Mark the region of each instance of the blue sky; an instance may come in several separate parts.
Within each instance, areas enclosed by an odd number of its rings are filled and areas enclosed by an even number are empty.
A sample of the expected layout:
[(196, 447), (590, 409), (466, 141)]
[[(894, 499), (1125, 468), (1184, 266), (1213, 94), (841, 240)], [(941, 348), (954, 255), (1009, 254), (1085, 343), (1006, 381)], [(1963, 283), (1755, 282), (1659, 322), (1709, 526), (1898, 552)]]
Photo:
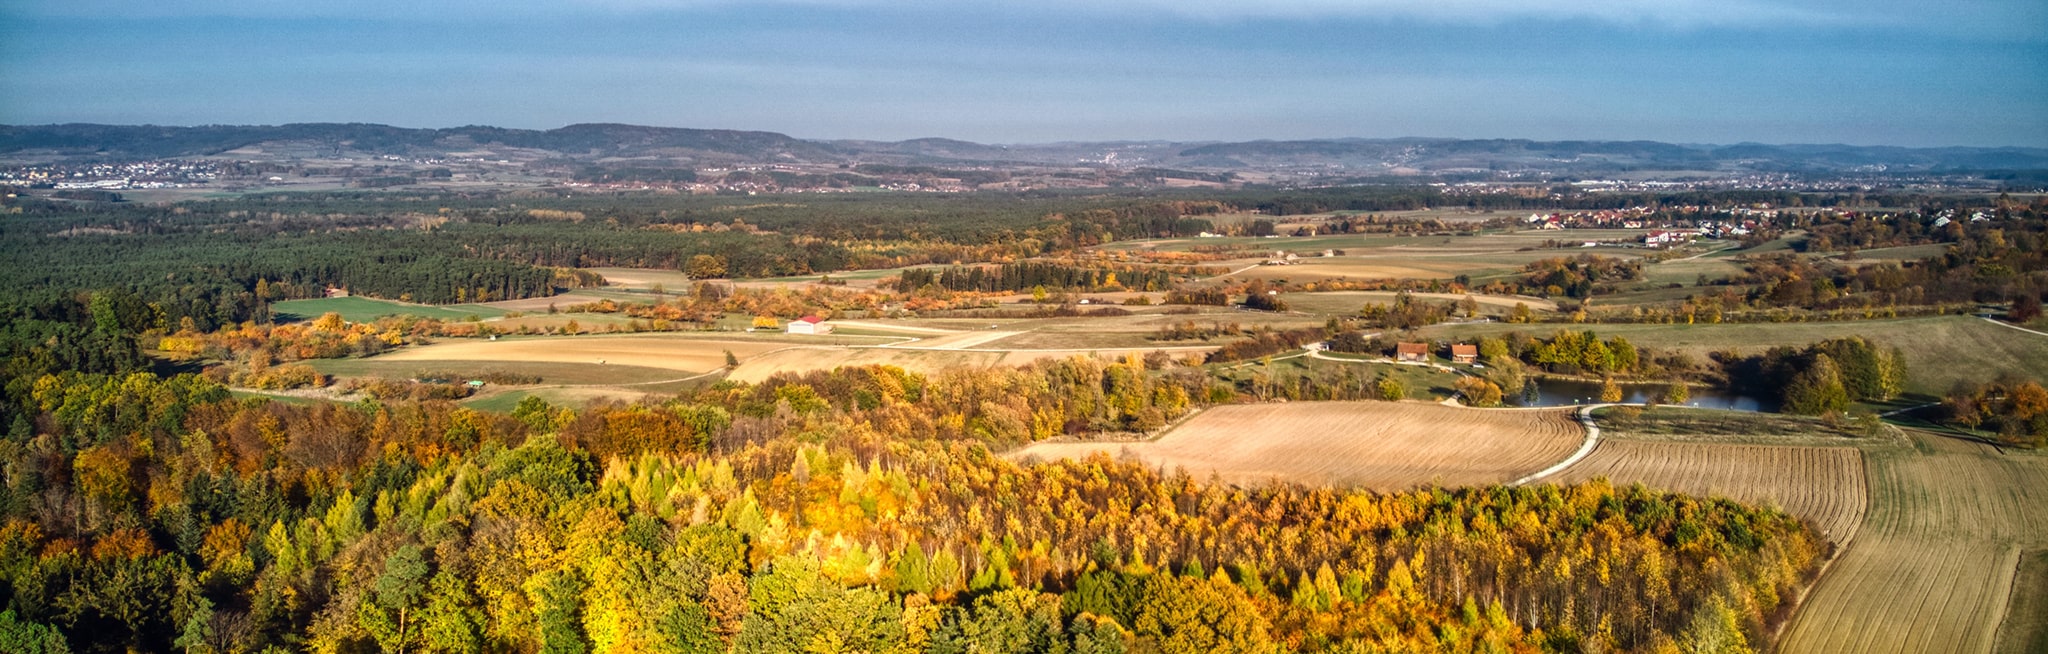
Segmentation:
[(940, 136), (996, 143), (1125, 139), (1225, 140), (1417, 136), (1910, 145), (2048, 145), (2048, 2), (2028, 0), (1934, 3), (1893, 0), (1113, 0), (1006, 3), (983, 0), (583, 0), (578, 2), (335, 0), (13, 0), (0, 7), (0, 123), (275, 124), (289, 122), (377, 122), (418, 128), (479, 124), (546, 129), (583, 121), (768, 130), (809, 138), (895, 139)]

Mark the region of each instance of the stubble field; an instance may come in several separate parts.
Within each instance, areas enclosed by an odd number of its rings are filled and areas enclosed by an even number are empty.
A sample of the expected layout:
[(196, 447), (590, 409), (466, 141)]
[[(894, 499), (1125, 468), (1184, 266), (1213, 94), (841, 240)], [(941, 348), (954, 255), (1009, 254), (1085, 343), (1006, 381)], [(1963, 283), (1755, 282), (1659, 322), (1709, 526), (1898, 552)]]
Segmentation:
[(1214, 474), (1229, 482), (1256, 483), (1276, 479), (1313, 484), (1334, 484), (1393, 491), (1434, 484), (1448, 486), (1496, 484), (1510, 481), (1564, 459), (1581, 443), (1583, 431), (1566, 410), (1488, 411), (1409, 402), (1304, 402), (1300, 403), (1227, 406), (1206, 410), (1155, 441), (1130, 443), (1039, 443), (1012, 453), (1014, 459), (1080, 458), (1096, 453), (1136, 457), (1151, 465), (1185, 469), (1200, 478)]
[[(2014, 599), (2015, 579), (2023, 552), (2048, 547), (2048, 458), (2008, 454), (1989, 446), (1916, 433), (1914, 449), (1870, 453), (1871, 500), (1867, 519), (1858, 537), (1813, 590), (1781, 641), (1781, 652), (1990, 652), (1995, 646), (2012, 652), (2012, 643), (1998, 644), (2000, 622), (2015, 621), (2021, 628), (2037, 624), (2041, 616), (2007, 615), (2008, 606), (2041, 606), (2041, 583), (2018, 584), (2022, 596)], [(2006, 638), (2030, 637), (2026, 628), (2007, 631)]]
[(481, 361), (504, 362), (509, 370), (523, 362), (568, 363), (605, 363), (697, 372), (712, 370), (725, 365), (725, 351), (742, 358), (792, 345), (768, 340), (719, 340), (676, 337), (658, 334), (629, 336), (588, 336), (548, 338), (485, 340), (477, 339), (451, 340), (429, 345), (406, 348), (375, 357), (375, 361)]
[(1868, 498), (1861, 450), (1849, 447), (1817, 447), (1715, 443), (1658, 442), (1604, 439), (1590, 456), (1559, 474), (1554, 481), (1571, 484), (1603, 476), (1618, 485), (1640, 483), (1648, 487), (1699, 496), (1717, 496), (1757, 505), (1773, 505), (1813, 524), (1828, 540), (1840, 544), (1850, 541), (1863, 520)]

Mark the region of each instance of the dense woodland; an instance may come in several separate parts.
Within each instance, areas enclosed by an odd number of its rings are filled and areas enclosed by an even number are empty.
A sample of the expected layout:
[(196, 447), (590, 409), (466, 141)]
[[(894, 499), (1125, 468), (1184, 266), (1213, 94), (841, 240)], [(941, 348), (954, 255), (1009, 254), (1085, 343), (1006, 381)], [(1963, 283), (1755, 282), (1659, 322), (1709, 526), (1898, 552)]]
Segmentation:
[(1284, 486), (1234, 488), (1103, 459), (1023, 467), (991, 456), (986, 444), (1084, 425), (1094, 429), (1184, 410), (1179, 387), (1143, 374), (1143, 363), (1074, 362), (931, 379), (887, 368), (848, 369), (751, 385), (723, 384), (663, 406), (552, 407), (534, 400), (503, 417), (428, 401), (303, 407), (237, 399), (199, 377), (59, 375), (33, 383), (34, 416), (7, 437), (0, 552), (10, 643), (52, 631), (73, 650), (316, 651), (816, 651), (1213, 652), (1431, 650), (1460, 651), (1647, 650), (1758, 640), (1824, 552), (1813, 532), (1782, 513), (1601, 485), (1421, 491), (1387, 496)]
[(905, 270), (898, 278), (897, 289), (908, 294), (930, 285), (950, 291), (1011, 292), (1050, 289), (1075, 289), (1085, 291), (1165, 291), (1189, 275), (1202, 273), (1217, 274), (1222, 270), (1183, 266), (1181, 270), (1152, 266), (1084, 266), (1044, 262), (1022, 262), (993, 266), (966, 266), (937, 269), (926, 268)]

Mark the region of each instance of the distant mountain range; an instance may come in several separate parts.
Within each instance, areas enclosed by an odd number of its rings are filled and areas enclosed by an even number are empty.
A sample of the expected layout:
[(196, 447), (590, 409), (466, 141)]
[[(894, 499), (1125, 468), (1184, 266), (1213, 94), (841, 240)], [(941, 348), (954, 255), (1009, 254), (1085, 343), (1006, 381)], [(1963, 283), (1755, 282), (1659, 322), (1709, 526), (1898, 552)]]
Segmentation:
[(2048, 149), (1961, 147), (1925, 148), (1831, 145), (1699, 145), (1636, 141), (1554, 141), (1416, 138), (1216, 142), (1081, 142), (993, 146), (938, 137), (903, 141), (807, 140), (771, 132), (653, 127), (616, 124), (577, 124), (549, 131), (476, 126), (422, 130), (371, 124), (314, 123), (271, 126), (209, 126), (181, 127), (74, 124), (0, 127), (0, 161), (27, 162), (219, 157), (254, 160), (347, 158), (366, 155), (417, 158), (493, 157), (564, 164), (697, 167), (760, 164), (818, 165), (875, 163), (964, 167), (1047, 167), (1148, 168), (1209, 171), (1424, 175), (1509, 174), (1526, 171), (1584, 175), (1646, 171), (1833, 173), (1973, 173), (2048, 169)]

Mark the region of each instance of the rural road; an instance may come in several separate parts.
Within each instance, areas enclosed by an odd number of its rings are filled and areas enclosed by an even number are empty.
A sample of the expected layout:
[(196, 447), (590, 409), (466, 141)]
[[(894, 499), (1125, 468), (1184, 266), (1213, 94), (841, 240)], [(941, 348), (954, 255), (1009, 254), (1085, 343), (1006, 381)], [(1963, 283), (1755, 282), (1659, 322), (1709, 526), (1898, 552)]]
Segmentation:
[(1705, 256), (1736, 249), (1741, 249), (1740, 244), (1734, 247), (1722, 248), (1717, 248), (1686, 257), (1670, 260), (1674, 262), (1695, 260)]
[(1604, 403), (1582, 406), (1577, 413), (1579, 420), (1586, 430), (1586, 436), (1579, 449), (1564, 460), (1547, 468), (1509, 483), (1510, 486), (1520, 486), (1535, 482), (1569, 468), (1591, 454), (1598, 444), (1599, 430), (1594, 423), (1591, 415), (1594, 410), (1605, 407), (1624, 405), (1612, 403)]
[(1211, 277), (1205, 278), (1198, 281), (1211, 281), (1226, 278), (1259, 267), (1261, 264), (1254, 264)]
[(1987, 317), (1979, 317), (1990, 323), (2032, 334), (2043, 336), (2048, 336), (2048, 332), (2043, 332), (2015, 325)]

